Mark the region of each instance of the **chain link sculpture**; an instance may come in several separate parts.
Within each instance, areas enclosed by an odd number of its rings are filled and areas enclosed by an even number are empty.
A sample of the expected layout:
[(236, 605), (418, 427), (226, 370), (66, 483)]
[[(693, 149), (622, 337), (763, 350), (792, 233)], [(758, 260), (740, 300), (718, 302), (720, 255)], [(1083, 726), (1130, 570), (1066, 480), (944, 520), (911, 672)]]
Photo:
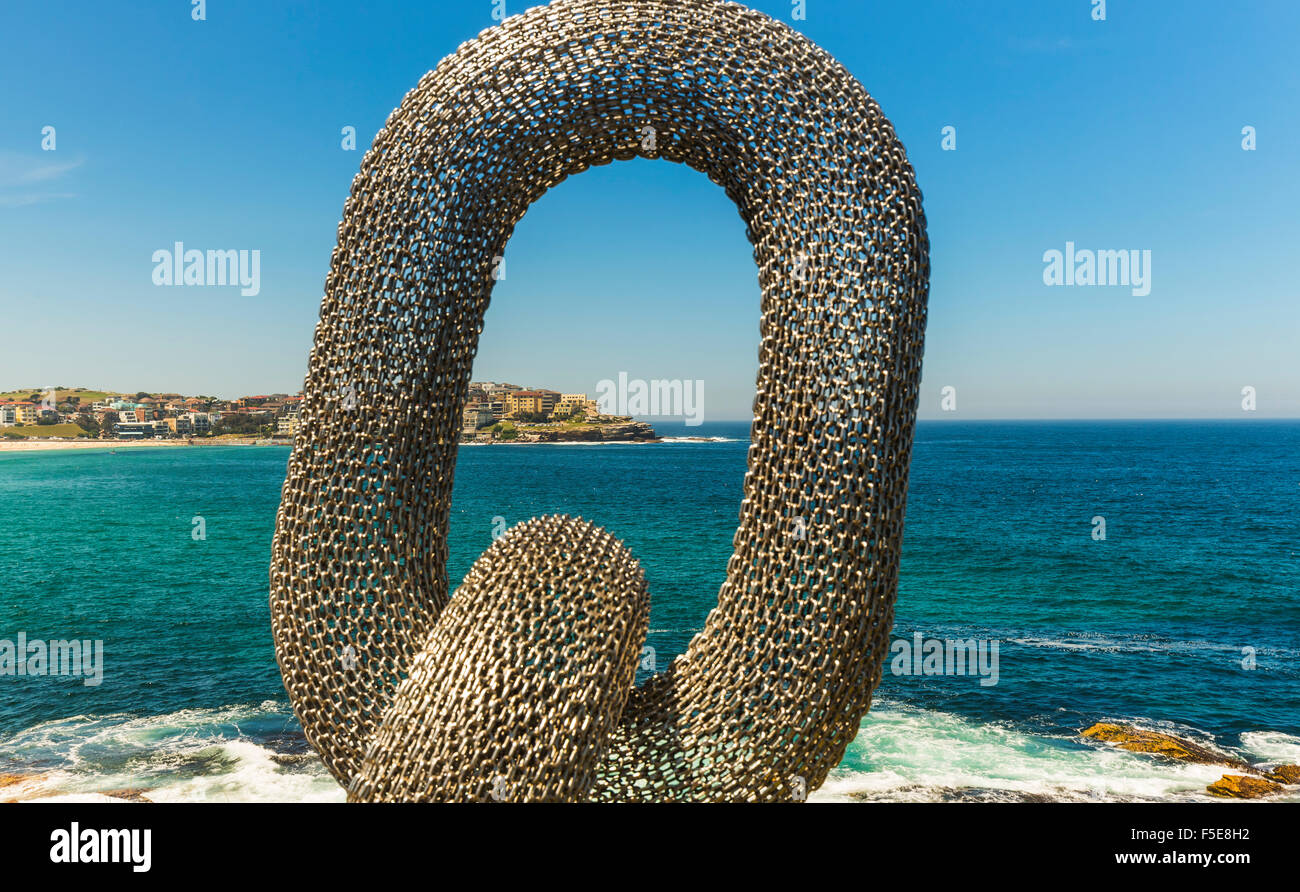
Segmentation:
[[(928, 295), (928, 245), (919, 189), (892, 126), (860, 84), (826, 53), (782, 23), (736, 4), (705, 0), (561, 0), (508, 19), (457, 49), (404, 98), (367, 153), (343, 211), (305, 384), (302, 423), (282, 493), (271, 567), (271, 612), (278, 662), (295, 710), (311, 743), (353, 800), (788, 800), (820, 786), (855, 735), (881, 674), (892, 625)], [(498, 262), (519, 218), (548, 189), (591, 166), (639, 157), (686, 163), (726, 189), (747, 225), (762, 292), (758, 379), (743, 502), (725, 582), (701, 632), (666, 670), (633, 688), (650, 602), (641, 567), (613, 537), (585, 521), (553, 516), (518, 526), (486, 550), (451, 599), (446, 575), (447, 529), (462, 406)]]

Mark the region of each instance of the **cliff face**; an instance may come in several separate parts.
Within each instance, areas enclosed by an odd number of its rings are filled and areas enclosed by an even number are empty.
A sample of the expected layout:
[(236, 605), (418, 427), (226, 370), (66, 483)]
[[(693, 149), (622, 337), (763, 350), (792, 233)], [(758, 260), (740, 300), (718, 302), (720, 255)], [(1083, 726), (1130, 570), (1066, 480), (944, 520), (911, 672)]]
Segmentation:
[(655, 440), (659, 438), (650, 424), (642, 422), (633, 422), (619, 425), (613, 425), (602, 429), (602, 439), (612, 441)]
[(652, 441), (658, 439), (656, 431), (648, 424), (641, 421), (567, 430), (549, 430), (531, 431), (526, 428), (519, 428), (518, 442), (625, 442)]
[(462, 435), (462, 441), (507, 443), (602, 442), (654, 442), (660, 438), (649, 423), (628, 421), (569, 428), (538, 428), (522, 425), (515, 428), (516, 436), (509, 440), (493, 439), (491, 433), (485, 430), (473, 435)]

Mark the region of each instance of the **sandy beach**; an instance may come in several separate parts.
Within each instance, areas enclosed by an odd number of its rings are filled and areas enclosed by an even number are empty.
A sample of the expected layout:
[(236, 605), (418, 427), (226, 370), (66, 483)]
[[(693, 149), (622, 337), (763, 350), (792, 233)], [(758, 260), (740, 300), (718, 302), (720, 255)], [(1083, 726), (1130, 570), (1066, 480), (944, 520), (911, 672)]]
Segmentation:
[(272, 441), (261, 438), (230, 438), (194, 440), (166, 439), (121, 440), (86, 439), (66, 440), (42, 439), (0, 439), (0, 452), (22, 452), (85, 449), (116, 449), (150, 447), (181, 447), (291, 445), (285, 441)]

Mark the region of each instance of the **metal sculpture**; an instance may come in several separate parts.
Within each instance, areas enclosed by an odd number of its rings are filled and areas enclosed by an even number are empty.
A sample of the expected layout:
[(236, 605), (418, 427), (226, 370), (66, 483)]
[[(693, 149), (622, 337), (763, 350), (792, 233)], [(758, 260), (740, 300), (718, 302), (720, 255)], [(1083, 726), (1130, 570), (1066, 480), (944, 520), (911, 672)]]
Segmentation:
[[(311, 743), (353, 800), (784, 800), (820, 786), (855, 735), (881, 674), (892, 624), (928, 295), (928, 246), (919, 190), (901, 144), (876, 103), (841, 65), (788, 26), (742, 6), (713, 0), (561, 0), (508, 19), (457, 49), (408, 94), (375, 139), (344, 207), (305, 384), (301, 426), (285, 480), (271, 567), (271, 612), (278, 661), (295, 710)], [(498, 261), (518, 219), (550, 187), (592, 166), (639, 156), (685, 163), (724, 187), (746, 222), (762, 289), (759, 367), (744, 497), (725, 582), (701, 632), (667, 670), (632, 688), (650, 598), (639, 565), (614, 538), (584, 521), (550, 517), (519, 526), (486, 550), (452, 599), (446, 576), (446, 537), (462, 405)]]

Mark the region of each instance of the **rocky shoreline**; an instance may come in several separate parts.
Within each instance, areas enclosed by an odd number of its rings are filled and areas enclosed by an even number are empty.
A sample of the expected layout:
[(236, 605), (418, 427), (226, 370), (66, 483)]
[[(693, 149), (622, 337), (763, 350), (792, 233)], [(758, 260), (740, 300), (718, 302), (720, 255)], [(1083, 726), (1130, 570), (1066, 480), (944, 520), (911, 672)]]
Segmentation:
[[(1224, 799), (1267, 799), (1283, 794), (1295, 794), (1300, 786), (1300, 766), (1289, 764), (1252, 764), (1236, 756), (1186, 738), (1127, 725), (1100, 722), (1078, 732), (1094, 744), (1107, 745), (1169, 764), (1171, 768), (1179, 764), (1220, 766), (1231, 771), (1204, 788), (1206, 795)], [(35, 770), (27, 772), (13, 769), (0, 772), (0, 803), (35, 801), (153, 802), (153, 791), (147, 784), (124, 786), (120, 777), (98, 789), (88, 789), (85, 783), (68, 784), (68, 778)], [(287, 772), (299, 772), (316, 763), (317, 758), (301, 733), (288, 732), (258, 741), (273, 750), (269, 759)], [(954, 787), (943, 789), (945, 801), (1007, 801), (1008, 796), (1023, 802), (1048, 802), (1058, 797), (1043, 793), (990, 788)], [(880, 797), (868, 792), (848, 792), (848, 800), (873, 801)]]
[(1127, 751), (1150, 754), (1180, 762), (1222, 766), (1246, 773), (1226, 774), (1206, 787), (1206, 793), (1223, 798), (1252, 799), (1286, 792), (1286, 787), (1300, 785), (1300, 765), (1254, 766), (1240, 759), (1173, 735), (1110, 723), (1098, 723), (1080, 732), (1084, 737), (1109, 743)]
[(494, 445), (511, 445), (545, 443), (605, 443), (609, 442), (646, 443), (657, 442), (661, 439), (650, 424), (643, 421), (582, 426), (566, 429), (556, 429), (541, 425), (534, 427), (522, 423), (514, 427), (515, 436), (508, 439), (495, 436), (488, 430), (462, 435), (461, 443), (490, 443)]

